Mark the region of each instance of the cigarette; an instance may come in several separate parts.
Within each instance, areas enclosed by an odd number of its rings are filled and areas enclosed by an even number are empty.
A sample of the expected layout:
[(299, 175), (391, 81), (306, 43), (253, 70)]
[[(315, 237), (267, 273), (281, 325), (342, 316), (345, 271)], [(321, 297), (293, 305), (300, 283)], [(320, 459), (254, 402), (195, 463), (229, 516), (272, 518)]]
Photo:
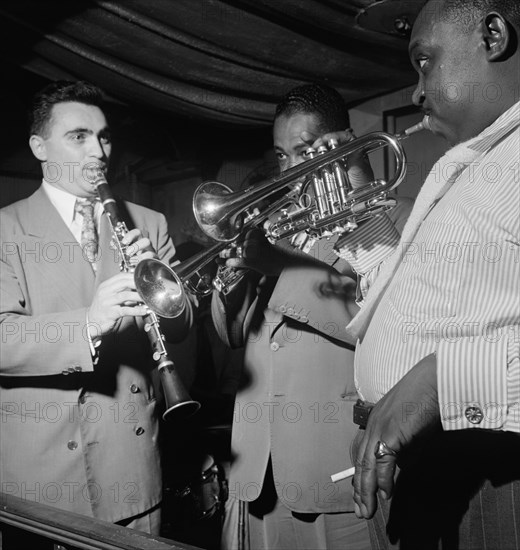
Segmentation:
[(332, 482), (336, 482), (349, 477), (353, 476), (355, 473), (355, 466), (350, 468), (342, 471), (331, 475), (331, 478)]

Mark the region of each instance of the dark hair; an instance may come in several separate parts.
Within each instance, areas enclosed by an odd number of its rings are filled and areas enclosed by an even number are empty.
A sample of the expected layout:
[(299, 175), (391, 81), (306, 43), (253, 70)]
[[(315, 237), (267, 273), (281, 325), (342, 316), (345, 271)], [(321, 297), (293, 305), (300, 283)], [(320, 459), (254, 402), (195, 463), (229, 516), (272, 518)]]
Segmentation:
[(77, 102), (98, 107), (103, 109), (104, 105), (103, 93), (99, 87), (84, 81), (76, 81), (78, 82), (60, 80), (49, 84), (34, 96), (31, 109), (29, 113), (29, 127), (30, 135), (39, 135), (45, 138), (47, 132), (52, 113), (53, 106), (59, 103), (68, 102)]
[(501, 14), (511, 23), (518, 27), (520, 26), (520, 0), (444, 0), (441, 4), (440, 8), (441, 12), (441, 17), (449, 22), (456, 23), (464, 30), (465, 29), (469, 32), (474, 25), (488, 12), (495, 11)]
[(346, 129), (350, 126), (349, 113), (345, 102), (341, 95), (334, 89), (328, 86), (321, 84), (308, 84), (294, 88), (285, 95), (277, 106), (275, 113), (275, 119), (281, 116), (291, 116), (298, 113), (313, 114), (319, 118), (320, 124), (320, 128), (324, 133)]

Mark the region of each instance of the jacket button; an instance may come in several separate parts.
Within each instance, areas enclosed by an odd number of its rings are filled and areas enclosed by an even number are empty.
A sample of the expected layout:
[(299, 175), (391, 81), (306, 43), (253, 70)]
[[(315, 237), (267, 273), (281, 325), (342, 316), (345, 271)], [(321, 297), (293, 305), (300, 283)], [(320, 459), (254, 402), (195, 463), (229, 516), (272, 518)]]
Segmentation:
[(287, 310), (286, 306), (283, 305), (279, 307), (279, 311), (282, 313), (285, 313)]
[(132, 384), (130, 387), (130, 392), (134, 394), (138, 393), (140, 390), (140, 389), (136, 384)]
[(271, 350), (273, 351), (277, 351), (279, 348), (280, 347), (278, 343), (276, 342), (272, 342), (270, 345)]
[(135, 432), (137, 436), (139, 436), (143, 434), (145, 430), (143, 429), (145, 428), (139, 427), (138, 427)]
[(79, 404), (81, 404), (81, 405), (85, 404), (86, 400), (86, 396), (87, 395), (83, 394), (79, 397)]
[(465, 415), (468, 421), (473, 424), (479, 424), (482, 422), (483, 418), (483, 414), (482, 410), (478, 407), (473, 406), (471, 407), (467, 407), (465, 411)]
[(73, 440), (69, 440), (67, 444), (68, 449), (71, 450), (76, 450), (78, 446), (78, 444), (77, 442)]

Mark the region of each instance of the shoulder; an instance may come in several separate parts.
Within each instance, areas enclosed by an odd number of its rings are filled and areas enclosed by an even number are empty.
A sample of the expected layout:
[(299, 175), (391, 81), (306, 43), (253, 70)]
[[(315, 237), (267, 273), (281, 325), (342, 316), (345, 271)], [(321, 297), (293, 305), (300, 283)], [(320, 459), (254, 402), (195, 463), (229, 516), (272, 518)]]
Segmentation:
[(28, 220), (30, 217), (30, 213), (31, 203), (36, 200), (35, 195), (31, 195), (31, 196), (15, 202), (0, 209), (0, 223), (2, 227), (2, 231), (6, 228), (22, 224), (24, 220)]

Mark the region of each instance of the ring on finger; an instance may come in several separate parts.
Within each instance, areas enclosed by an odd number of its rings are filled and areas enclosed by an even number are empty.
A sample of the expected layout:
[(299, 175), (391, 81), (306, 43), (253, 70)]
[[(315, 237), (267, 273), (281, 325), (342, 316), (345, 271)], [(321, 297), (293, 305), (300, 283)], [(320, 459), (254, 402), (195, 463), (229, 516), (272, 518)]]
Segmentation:
[(376, 459), (380, 459), (384, 457), (385, 456), (397, 456), (397, 452), (391, 449), (390, 449), (384, 441), (381, 440), (376, 443), (374, 454)]

